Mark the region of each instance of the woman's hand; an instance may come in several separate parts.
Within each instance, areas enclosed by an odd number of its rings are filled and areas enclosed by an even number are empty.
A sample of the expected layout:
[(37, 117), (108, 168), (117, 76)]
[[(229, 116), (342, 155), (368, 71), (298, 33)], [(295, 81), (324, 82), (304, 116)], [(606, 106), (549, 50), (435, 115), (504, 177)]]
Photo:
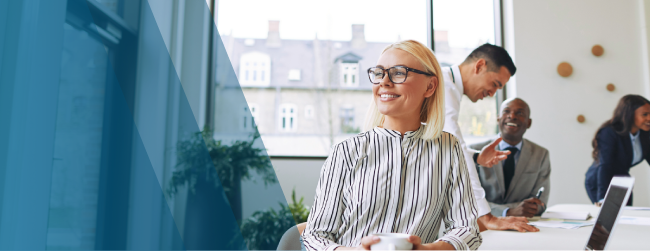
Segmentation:
[(376, 236), (372, 235), (371, 236), (367, 236), (362, 238), (361, 241), (361, 245), (357, 246), (356, 249), (357, 250), (371, 250), (371, 246), (375, 244), (380, 242), (380, 238)]
[(602, 202), (595, 202), (594, 205), (598, 207), (601, 207), (602, 206)]
[(428, 250), (421, 242), (421, 238), (417, 236), (411, 235), (410, 237), (409, 235), (408, 241), (413, 244), (413, 246), (412, 250)]
[(370, 247), (375, 244), (380, 242), (380, 238), (376, 236), (370, 235), (372, 236), (367, 236), (362, 238), (361, 240), (361, 244), (358, 246), (353, 248), (349, 247), (339, 247), (334, 250), (371, 250)]

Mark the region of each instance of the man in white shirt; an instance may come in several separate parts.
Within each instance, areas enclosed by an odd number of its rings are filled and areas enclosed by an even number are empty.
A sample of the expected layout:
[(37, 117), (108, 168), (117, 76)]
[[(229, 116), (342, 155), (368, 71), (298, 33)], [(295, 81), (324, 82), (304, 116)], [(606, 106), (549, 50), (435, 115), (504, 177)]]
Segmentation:
[(466, 145), (458, 123), (458, 118), (461, 100), (464, 93), (473, 103), (487, 96), (492, 96), (507, 83), (512, 75), (516, 72), (516, 68), (511, 58), (505, 49), (489, 44), (484, 44), (473, 51), (461, 64), (448, 67), (442, 67), (445, 91), (446, 115), (445, 125), (443, 130), (453, 134), (459, 139), (461, 146), (464, 150), (464, 154), (476, 200), (480, 217), (478, 221), (481, 230), (516, 230), (522, 232), (536, 232), (540, 230), (530, 225), (525, 217), (496, 217), (490, 213), (491, 209), (489, 204), (485, 197), (485, 192), (481, 185), (474, 163), (475, 159), (481, 166), (490, 167), (499, 162), (506, 159), (510, 151), (497, 151), (495, 148), (501, 140), (500, 138), (488, 145), (480, 152), (473, 151)]

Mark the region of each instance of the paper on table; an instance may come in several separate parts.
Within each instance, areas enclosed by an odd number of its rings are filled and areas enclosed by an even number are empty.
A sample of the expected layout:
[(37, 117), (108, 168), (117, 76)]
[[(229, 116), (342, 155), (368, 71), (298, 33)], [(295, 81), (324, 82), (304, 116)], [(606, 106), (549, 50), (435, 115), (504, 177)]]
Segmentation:
[(567, 211), (546, 211), (546, 212), (542, 214), (541, 218), (554, 219), (579, 220), (587, 220), (587, 219), (592, 216), (586, 211), (569, 212)]
[(644, 217), (638, 217), (622, 216), (618, 221), (618, 223), (622, 224), (635, 225), (643, 225), (650, 226), (650, 218)]
[(538, 227), (558, 228), (567, 229), (576, 229), (585, 226), (589, 226), (594, 224), (594, 222), (593, 221), (587, 222), (580, 222), (560, 221), (537, 221), (533, 222), (529, 222), (528, 224), (531, 225)]
[(628, 210), (650, 210), (650, 207), (638, 207), (626, 206), (625, 209)]

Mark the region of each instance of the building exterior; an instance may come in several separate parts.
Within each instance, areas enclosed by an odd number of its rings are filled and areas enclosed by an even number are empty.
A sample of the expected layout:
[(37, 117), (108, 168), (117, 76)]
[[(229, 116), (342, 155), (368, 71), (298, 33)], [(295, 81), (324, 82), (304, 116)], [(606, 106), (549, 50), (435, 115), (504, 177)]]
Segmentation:
[[(228, 118), (237, 122), (232, 125), (243, 133), (253, 131), (253, 122), (257, 125), (265, 146), (270, 156), (327, 156), (332, 145), (362, 131), (365, 116), (372, 97), (372, 85), (368, 80), (367, 69), (375, 65), (383, 49), (391, 43), (383, 42), (371, 42), (365, 40), (363, 23), (352, 25), (352, 37), (351, 41), (311, 40), (296, 40), (280, 39), (279, 21), (269, 21), (269, 31), (266, 39), (239, 38), (226, 35), (221, 36), (223, 43), (239, 85), (231, 78), (219, 84), (217, 102), (222, 102), (217, 106), (217, 114), (225, 114), (232, 109), (240, 109), (241, 115), (237, 118)], [(460, 63), (471, 50), (456, 51), (448, 46), (446, 31), (436, 31), (436, 53), (443, 67), (456, 63)], [(247, 102), (236, 107), (228, 102), (229, 98), (239, 92), (239, 86)]]

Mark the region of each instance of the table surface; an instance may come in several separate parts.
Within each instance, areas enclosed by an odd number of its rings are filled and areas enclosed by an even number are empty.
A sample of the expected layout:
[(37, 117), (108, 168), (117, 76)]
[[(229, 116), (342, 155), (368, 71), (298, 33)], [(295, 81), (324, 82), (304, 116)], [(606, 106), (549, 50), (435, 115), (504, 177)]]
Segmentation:
[[(514, 231), (496, 231), (488, 230), (481, 233), (483, 241), (479, 249), (484, 250), (583, 250), (589, 236), (594, 225), (573, 229), (548, 228), (540, 227), (540, 231), (535, 233), (522, 233)], [(618, 224), (617, 223), (609, 240), (608, 250), (646, 250), (650, 249), (648, 242), (650, 239), (650, 226)], [(593, 205), (575, 204), (562, 204), (549, 207), (548, 210), (557, 211), (589, 211), (593, 218), (597, 217), (600, 208)], [(650, 217), (650, 211), (646, 210), (624, 210), (622, 216), (646, 217)]]

